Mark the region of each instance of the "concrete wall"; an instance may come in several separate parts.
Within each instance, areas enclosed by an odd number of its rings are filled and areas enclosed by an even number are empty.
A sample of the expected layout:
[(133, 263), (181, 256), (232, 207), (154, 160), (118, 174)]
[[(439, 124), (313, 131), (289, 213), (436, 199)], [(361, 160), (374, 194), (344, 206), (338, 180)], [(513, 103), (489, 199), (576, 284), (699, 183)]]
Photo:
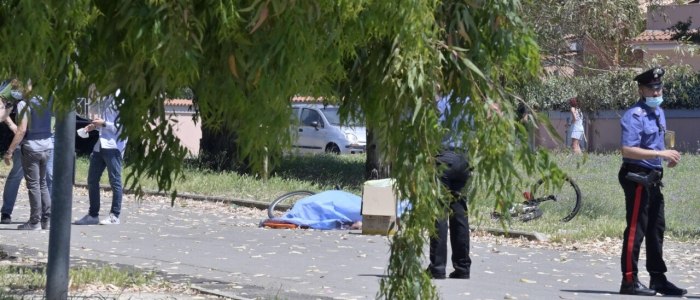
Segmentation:
[[(691, 57), (690, 55), (685, 54), (681, 48), (686, 47), (674, 41), (669, 41), (669, 42), (653, 44), (649, 43), (644, 45), (643, 48), (645, 52), (643, 56), (645, 61), (648, 63), (652, 61), (657, 55), (663, 58), (668, 58), (664, 63), (666, 65), (675, 65), (686, 64), (691, 66), (695, 71), (700, 70), (700, 56), (696, 55)], [(700, 24), (700, 16), (698, 16), (698, 21)]]
[[(585, 124), (587, 144), (582, 143), (582, 150), (592, 152), (605, 152), (619, 150), (621, 147), (621, 134), (620, 119), (625, 111), (604, 111), (596, 116), (589, 115), (585, 117), (586, 125)], [(697, 130), (700, 119), (700, 110), (665, 110), (667, 125), (667, 129), (675, 132), (676, 138), (676, 143), (674, 149), (681, 151), (695, 153), (700, 149), (700, 130)], [(565, 126), (566, 124), (566, 118), (571, 116), (569, 112), (548, 112), (549, 118), (557, 132), (565, 142), (559, 142), (551, 137), (541, 125), (537, 131), (537, 145), (552, 149), (564, 149), (570, 146), (570, 133)]]

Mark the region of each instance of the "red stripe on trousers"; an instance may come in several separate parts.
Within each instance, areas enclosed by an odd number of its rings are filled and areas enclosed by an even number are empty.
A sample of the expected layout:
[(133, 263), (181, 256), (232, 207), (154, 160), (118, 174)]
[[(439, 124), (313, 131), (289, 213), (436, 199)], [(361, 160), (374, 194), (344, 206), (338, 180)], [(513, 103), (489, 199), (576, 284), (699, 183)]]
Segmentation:
[(626, 282), (633, 282), (632, 274), (633, 272), (633, 264), (632, 260), (633, 256), (634, 243), (636, 232), (637, 221), (642, 191), (643, 186), (639, 183), (635, 193), (633, 213), (631, 222), (631, 226), (628, 238), (627, 257), (627, 263)]

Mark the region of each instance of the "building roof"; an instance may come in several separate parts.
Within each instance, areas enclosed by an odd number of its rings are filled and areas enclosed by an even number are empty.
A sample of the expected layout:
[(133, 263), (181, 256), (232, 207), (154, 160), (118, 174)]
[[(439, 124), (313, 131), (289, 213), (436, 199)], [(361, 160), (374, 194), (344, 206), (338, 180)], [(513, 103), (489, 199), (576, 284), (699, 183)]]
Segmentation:
[(290, 100), (293, 102), (299, 103), (300, 102), (304, 103), (309, 102), (322, 102), (323, 100), (321, 97), (317, 98), (301, 96), (295, 96)]
[(678, 42), (671, 39), (673, 32), (666, 30), (646, 30), (638, 36), (632, 39), (633, 43), (646, 42), (661, 42), (670, 43), (670, 42), (674, 43)]
[(192, 100), (186, 99), (166, 99), (164, 103), (165, 105), (170, 106), (191, 106), (192, 104)]
[[(180, 107), (185, 106), (191, 106), (193, 102), (189, 99), (166, 99), (163, 103), (167, 106), (176, 106)], [(301, 96), (295, 96), (293, 97), (292, 97), (291, 101), (295, 103), (304, 103), (321, 102), (322, 98), (307, 97)]]

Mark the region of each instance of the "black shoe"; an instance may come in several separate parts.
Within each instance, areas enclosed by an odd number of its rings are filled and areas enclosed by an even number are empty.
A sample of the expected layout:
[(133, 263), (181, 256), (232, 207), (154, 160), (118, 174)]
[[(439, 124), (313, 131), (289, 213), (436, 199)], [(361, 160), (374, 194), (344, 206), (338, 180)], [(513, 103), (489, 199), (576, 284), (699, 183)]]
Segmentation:
[(11, 215), (2, 213), (0, 219), (0, 224), (12, 224)]
[(50, 228), (50, 219), (45, 219), (47, 220), (41, 220), (41, 229), (44, 230), (49, 230)]
[(657, 282), (653, 280), (650, 283), (650, 288), (655, 290), (655, 291), (664, 295), (677, 295), (679, 296), (687, 294), (687, 290), (679, 288), (670, 282), (669, 281)]
[(433, 273), (430, 269), (427, 269), (426, 271), (431, 279), (445, 279), (446, 277), (447, 276), (443, 273), (444, 274), (437, 274)]
[(449, 278), (462, 279), (470, 279), (470, 273), (463, 273), (459, 271), (454, 271), (449, 274)]
[(638, 281), (632, 283), (623, 281), (620, 288), (620, 294), (634, 295), (655, 296), (657, 291), (648, 288)]

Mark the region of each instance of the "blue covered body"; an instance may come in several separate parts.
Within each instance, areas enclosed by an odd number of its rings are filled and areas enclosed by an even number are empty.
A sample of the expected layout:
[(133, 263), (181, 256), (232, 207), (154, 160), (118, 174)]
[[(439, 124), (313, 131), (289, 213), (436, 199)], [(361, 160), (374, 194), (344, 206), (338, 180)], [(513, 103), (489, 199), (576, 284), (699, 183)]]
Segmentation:
[[(300, 200), (296, 202), (291, 210), (283, 216), (274, 220), (284, 221), (295, 224), (299, 226), (307, 226), (310, 228), (324, 230), (341, 229), (343, 224), (349, 225), (362, 220), (361, 212), (362, 198), (351, 193), (338, 190), (331, 190), (316, 194)], [(407, 201), (399, 202), (399, 216), (407, 207)]]
[(343, 224), (351, 224), (361, 220), (361, 197), (355, 195), (347, 192), (336, 190), (332, 190), (316, 194), (300, 200), (296, 202), (291, 210), (282, 217), (274, 219), (284, 221), (302, 226), (308, 226), (309, 228), (326, 230), (333, 229), (340, 229)]

